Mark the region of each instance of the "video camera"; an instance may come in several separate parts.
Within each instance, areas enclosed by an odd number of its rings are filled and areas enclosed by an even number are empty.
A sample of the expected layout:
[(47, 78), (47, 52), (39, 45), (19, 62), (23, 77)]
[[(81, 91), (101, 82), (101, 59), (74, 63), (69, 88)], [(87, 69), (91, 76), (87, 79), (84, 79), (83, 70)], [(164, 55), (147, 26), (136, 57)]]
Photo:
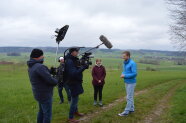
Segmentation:
[[(92, 52), (88, 52), (86, 51), (82, 53), (77, 57), (79, 57), (79, 61), (78, 59), (77, 63), (78, 61), (77, 66), (81, 67), (79, 66), (87, 66), (87, 70), (89, 67), (89, 65), (93, 65), (92, 64), (91, 58), (94, 58), (94, 55), (93, 57)], [(77, 49), (74, 51), (79, 51), (81, 49), (86, 47), (71, 47), (67, 49), (66, 49), (64, 53), (64, 56), (67, 56), (67, 54), (71, 52), (72, 49)], [(66, 61), (66, 57), (65, 57), (64, 61)], [(70, 52), (67, 52), (68, 51)]]
[(53, 67), (51, 67), (50, 70), (50, 74), (55, 78), (56, 78), (57, 72), (57, 68)]
[(92, 58), (94, 58), (94, 56), (92, 56), (92, 52), (87, 52), (83, 53), (81, 58), (80, 59), (80, 64), (83, 65), (89, 65), (87, 66), (92, 65), (91, 57)]

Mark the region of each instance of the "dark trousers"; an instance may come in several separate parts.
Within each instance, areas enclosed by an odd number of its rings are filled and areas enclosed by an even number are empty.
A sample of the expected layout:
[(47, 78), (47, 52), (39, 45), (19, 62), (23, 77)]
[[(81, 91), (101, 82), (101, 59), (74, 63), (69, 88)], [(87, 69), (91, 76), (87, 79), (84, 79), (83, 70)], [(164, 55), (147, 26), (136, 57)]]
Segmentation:
[(71, 98), (71, 102), (69, 115), (69, 119), (73, 119), (74, 117), (74, 113), (78, 112), (78, 102), (79, 96), (77, 95), (78, 96), (74, 96)]
[(37, 123), (50, 123), (51, 122), (52, 114), (52, 98), (43, 102), (38, 102), (39, 106), (39, 111), (37, 117)]
[(99, 101), (102, 101), (102, 95), (103, 85), (94, 85), (94, 100), (97, 101), (97, 96), (99, 92)]
[(64, 99), (62, 91), (64, 87), (65, 89), (69, 103), (71, 100), (71, 95), (69, 87), (67, 84), (64, 84), (60, 83), (58, 87), (58, 92), (61, 102), (64, 102)]

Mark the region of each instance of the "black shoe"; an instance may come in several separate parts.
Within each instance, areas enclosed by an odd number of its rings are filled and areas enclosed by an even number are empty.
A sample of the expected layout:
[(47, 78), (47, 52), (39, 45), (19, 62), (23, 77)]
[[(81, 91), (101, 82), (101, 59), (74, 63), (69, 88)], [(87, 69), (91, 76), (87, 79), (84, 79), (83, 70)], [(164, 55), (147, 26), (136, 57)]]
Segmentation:
[(64, 102), (64, 101), (60, 101), (59, 104), (65, 103)]

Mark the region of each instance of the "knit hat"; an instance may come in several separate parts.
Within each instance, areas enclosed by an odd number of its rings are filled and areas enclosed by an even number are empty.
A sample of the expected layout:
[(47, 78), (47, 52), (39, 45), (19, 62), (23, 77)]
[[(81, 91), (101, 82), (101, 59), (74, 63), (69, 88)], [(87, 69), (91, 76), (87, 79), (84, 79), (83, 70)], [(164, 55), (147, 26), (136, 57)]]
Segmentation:
[(40, 58), (38, 57), (43, 56), (43, 51), (40, 49), (33, 49), (30, 55), (30, 58)]

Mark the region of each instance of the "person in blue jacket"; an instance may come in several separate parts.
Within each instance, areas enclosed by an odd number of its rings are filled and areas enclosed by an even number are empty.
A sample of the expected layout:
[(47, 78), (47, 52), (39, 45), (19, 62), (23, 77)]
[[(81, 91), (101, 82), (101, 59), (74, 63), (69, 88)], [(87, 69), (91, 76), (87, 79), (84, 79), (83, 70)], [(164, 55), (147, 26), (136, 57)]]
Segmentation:
[(123, 71), (121, 75), (121, 78), (124, 78), (125, 85), (126, 89), (127, 99), (127, 103), (125, 108), (123, 112), (118, 114), (120, 116), (127, 116), (129, 114), (134, 112), (134, 91), (136, 84), (137, 70), (137, 66), (135, 62), (130, 58), (130, 53), (129, 51), (125, 51), (124, 53), (123, 51), (123, 56), (124, 62)]
[(52, 103), (53, 89), (56, 84), (57, 86), (57, 80), (53, 78), (50, 74), (49, 69), (44, 65), (43, 64), (44, 60), (43, 51), (39, 49), (33, 49), (30, 55), (30, 59), (28, 62), (27, 60), (29, 79), (30, 77), (30, 82), (32, 86), (33, 95), (38, 103), (39, 107), (39, 110), (37, 118), (37, 123), (49, 123), (51, 122), (52, 114)]
[(71, 93), (71, 102), (70, 106), (69, 117), (68, 122), (71, 123), (78, 123), (79, 121), (74, 119), (74, 115), (81, 116), (83, 116), (83, 114), (78, 112), (78, 105), (79, 95), (83, 93), (84, 92), (82, 84), (83, 82), (83, 71), (88, 68), (88, 65), (80, 65), (79, 59), (78, 56), (79, 52), (79, 48), (74, 47), (69, 49), (69, 53), (65, 56), (65, 81), (68, 85)]

